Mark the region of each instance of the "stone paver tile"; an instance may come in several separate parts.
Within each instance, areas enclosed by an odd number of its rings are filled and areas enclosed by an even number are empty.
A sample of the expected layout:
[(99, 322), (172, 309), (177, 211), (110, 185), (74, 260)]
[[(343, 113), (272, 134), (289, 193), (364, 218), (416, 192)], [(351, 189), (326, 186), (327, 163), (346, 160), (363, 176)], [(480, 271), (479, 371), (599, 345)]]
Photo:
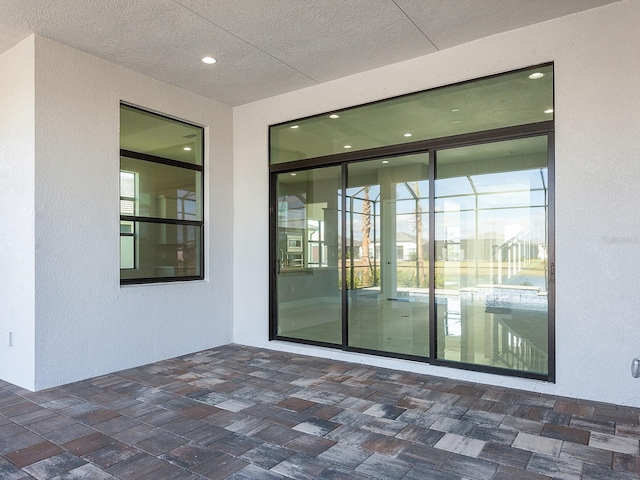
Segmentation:
[(139, 454), (141, 451), (117, 441), (112, 444), (94, 451), (88, 453), (82, 456), (82, 458), (95, 464), (104, 469), (108, 468), (116, 464), (124, 461)]
[(522, 469), (516, 468), (509, 466), (500, 465), (493, 480), (553, 480), (549, 476), (527, 471)]
[(8, 433), (6, 428), (3, 432), (0, 432), (0, 455), (2, 455), (29, 447), (43, 442), (45, 440), (40, 436), (35, 434), (22, 429), (21, 429), (20, 433)]
[(443, 471), (460, 475), (461, 477), (476, 480), (488, 480), (493, 478), (497, 470), (498, 464), (477, 458), (460, 455), (454, 453), (445, 463), (442, 468)]
[(603, 433), (593, 432), (590, 437), (588, 445), (592, 447), (615, 452), (634, 455), (640, 455), (640, 446), (638, 438), (631, 438), (615, 436)]
[(324, 470), (331, 466), (329, 463), (317, 458), (298, 453), (295, 453), (272, 468), (272, 471), (297, 480), (314, 479), (318, 477)]
[(189, 469), (198, 464), (205, 462), (215, 455), (220, 453), (208, 448), (199, 446), (197, 445), (189, 444), (187, 445), (183, 445), (161, 455), (159, 458), (182, 468)]
[(266, 442), (246, 452), (238, 457), (267, 470), (270, 469), (284, 460), (295, 454), (293, 450), (277, 445)]
[(187, 439), (165, 432), (160, 432), (136, 444), (136, 448), (157, 456), (167, 452), (185, 444), (189, 442)]
[(246, 467), (249, 463), (246, 461), (221, 452), (215, 452), (215, 454), (209, 459), (192, 467), (192, 471), (209, 479), (225, 479), (230, 475)]
[(511, 447), (534, 452), (541, 453), (552, 456), (557, 457), (559, 456), (562, 448), (562, 441), (554, 438), (550, 438), (524, 433), (519, 433), (516, 437)]
[(554, 407), (554, 411), (561, 413), (563, 413), (585, 417), (593, 417), (595, 411), (595, 407), (581, 404), (575, 402), (557, 401)]
[(230, 434), (212, 443), (208, 444), (208, 447), (227, 454), (235, 456), (239, 456), (248, 451), (256, 447), (262, 443), (261, 439), (256, 439), (252, 437), (248, 437), (244, 435), (233, 433), (228, 433)]
[(318, 455), (319, 458), (333, 464), (337, 464), (350, 469), (354, 469), (372, 455), (374, 453), (355, 447), (341, 444), (337, 444)]
[(271, 425), (266, 428), (262, 428), (258, 431), (253, 436), (267, 442), (279, 445), (283, 445), (287, 443), (301, 435), (301, 432), (279, 425)]
[(59, 446), (47, 441), (45, 441), (16, 451), (5, 454), (4, 457), (19, 467), (24, 467), (44, 459), (63, 453), (63, 450)]
[(513, 467), (517, 469), (525, 470), (532, 456), (532, 452), (511, 447), (504, 444), (490, 442), (487, 443), (479, 456), (479, 458), (496, 463), (501, 465)]
[(136, 455), (115, 464), (107, 468), (106, 471), (117, 477), (124, 479), (135, 479), (139, 477), (156, 471), (166, 465), (163, 461), (153, 456), (141, 452)]
[(311, 456), (317, 456), (337, 443), (331, 440), (313, 435), (302, 435), (284, 445), (284, 446), (299, 453)]
[(73, 453), (78, 456), (82, 456), (86, 454), (112, 444), (116, 442), (116, 440), (100, 432), (96, 432), (74, 440), (73, 440), (62, 445), (65, 449)]
[(359, 427), (364, 430), (389, 436), (395, 436), (407, 426), (407, 424), (403, 422), (382, 417), (365, 417), (370, 419)]
[(636, 480), (640, 479), (640, 476), (624, 472), (616, 471), (612, 471), (612, 470), (593, 465), (584, 465), (583, 470), (582, 480)]
[(287, 478), (275, 472), (265, 469), (253, 464), (249, 464), (244, 468), (240, 470), (229, 476), (227, 480), (278, 480)]
[(34, 479), (31, 476), (21, 469), (8, 461), (0, 457), (0, 478), (4, 480), (19, 480)]
[(49, 480), (112, 480), (110, 479), (116, 480), (116, 477), (92, 464), (86, 464), (54, 477)]
[(429, 465), (419, 464), (412, 468), (402, 479), (403, 480), (460, 480), (460, 476), (455, 474), (440, 471)]
[(73, 417), (74, 419), (83, 424), (91, 426), (100, 423), (122, 416), (118, 413), (110, 410), (104, 409), (98, 409), (79, 415)]
[(374, 453), (358, 466), (355, 471), (369, 476), (373, 478), (386, 480), (399, 479), (403, 478), (413, 467), (411, 463), (384, 455), (378, 453)]
[(581, 480), (583, 466), (581, 462), (557, 458), (542, 454), (534, 453), (527, 467), (527, 471), (529, 471), (561, 480)]
[(486, 442), (450, 433), (446, 433), (434, 446), (436, 448), (471, 457), (478, 457), (484, 447)]
[(407, 425), (404, 429), (397, 434), (396, 438), (432, 446), (440, 440), (445, 434), (445, 432), (430, 429), (414, 425)]
[(312, 418), (307, 421), (299, 424), (291, 428), (294, 430), (312, 435), (323, 436), (327, 434), (336, 428), (340, 426), (339, 424), (325, 420), (323, 420), (316, 418)]
[(585, 445), (587, 445), (589, 441), (590, 435), (589, 431), (574, 428), (561, 425), (550, 424), (546, 424), (541, 435), (544, 437), (554, 438), (563, 441)]
[(215, 405), (217, 408), (233, 412), (239, 412), (255, 404), (237, 400), (231, 399), (222, 402)]
[(309, 408), (317, 405), (317, 403), (303, 399), (294, 397), (290, 397), (278, 403), (277, 406), (285, 409), (294, 411), (301, 412)]
[(591, 418), (573, 416), (569, 424), (570, 427), (596, 432), (614, 435), (615, 433), (615, 423), (610, 421), (599, 420)]
[(584, 445), (565, 442), (563, 445), (560, 458), (566, 460), (572, 460), (585, 463), (601, 466), (605, 468), (611, 468), (613, 462), (614, 452), (591, 447)]
[(447, 433), (452, 433), (464, 436), (468, 435), (474, 428), (476, 424), (467, 420), (460, 420), (447, 417), (441, 417), (432, 424), (429, 428), (433, 430), (441, 431)]
[(370, 476), (362, 474), (353, 470), (350, 470), (340, 466), (333, 465), (323, 471), (321, 475), (317, 477), (317, 480), (369, 480), (372, 478)]
[(58, 455), (47, 458), (22, 468), (28, 473), (39, 480), (47, 480), (51, 478), (74, 469), (82, 465), (86, 464), (86, 461), (68, 452), (65, 452)]
[(376, 417), (380, 417), (390, 419), (395, 419), (407, 410), (403, 408), (391, 405), (381, 404), (374, 404), (362, 413)]
[(394, 457), (398, 456), (404, 449), (411, 445), (411, 443), (403, 440), (388, 436), (375, 433), (369, 433), (363, 440), (360, 445), (363, 449), (389, 456)]
[(640, 457), (638, 456), (618, 453), (613, 453), (613, 469), (617, 471), (625, 472), (640, 475)]
[(511, 416), (508, 414), (500, 425), (500, 428), (537, 435), (541, 433), (544, 427), (544, 423)]

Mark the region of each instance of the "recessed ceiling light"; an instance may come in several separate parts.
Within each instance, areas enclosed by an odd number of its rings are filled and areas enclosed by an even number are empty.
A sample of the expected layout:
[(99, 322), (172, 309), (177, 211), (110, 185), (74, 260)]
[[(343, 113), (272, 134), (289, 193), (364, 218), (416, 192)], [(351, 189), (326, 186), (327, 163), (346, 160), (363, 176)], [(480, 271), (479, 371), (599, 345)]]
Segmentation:
[(413, 135), (410, 133), (406, 133), (405, 132), (404, 137), (410, 137)]
[(380, 163), (384, 164), (388, 164), (390, 162), (388, 160), (384, 160)]
[(292, 129), (296, 129), (300, 127), (298, 125), (294, 125), (289, 127)]
[(187, 151), (191, 151), (192, 150), (191, 147), (190, 147), (186, 146), (188, 147), (183, 147), (183, 150)]
[(206, 64), (212, 64), (216, 63), (216, 59), (212, 58), (214, 57), (207, 56), (207, 57), (202, 58), (202, 62)]
[(545, 114), (550, 114), (554, 112), (554, 109), (551, 108), (544, 111)]
[(339, 118), (339, 115), (336, 114), (332, 114), (328, 116), (330, 117), (328, 118), (335, 119)]
[(291, 173), (291, 176), (295, 176), (298, 174), (295, 173)]
[(459, 112), (460, 110), (460, 108), (455, 107), (451, 109), (451, 112)]
[(453, 122), (452, 120), (452, 124), (458, 124), (462, 123), (458, 120), (454, 120)]
[(350, 145), (344, 145), (345, 150), (346, 149), (349, 149), (353, 147)]
[(534, 72), (527, 77), (530, 79), (538, 79), (543, 77), (544, 75), (544, 73), (540, 72)]

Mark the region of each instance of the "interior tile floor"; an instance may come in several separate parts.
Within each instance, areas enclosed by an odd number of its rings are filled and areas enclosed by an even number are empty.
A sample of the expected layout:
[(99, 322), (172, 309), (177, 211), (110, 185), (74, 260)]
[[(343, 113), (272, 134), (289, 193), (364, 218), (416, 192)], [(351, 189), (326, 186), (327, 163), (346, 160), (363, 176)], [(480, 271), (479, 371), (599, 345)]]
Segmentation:
[(638, 409), (538, 394), (242, 346), (229, 345), (36, 393), (0, 382), (0, 478), (6, 480), (27, 479), (168, 479), (404, 479), (437, 480), (484, 479), (640, 479)]

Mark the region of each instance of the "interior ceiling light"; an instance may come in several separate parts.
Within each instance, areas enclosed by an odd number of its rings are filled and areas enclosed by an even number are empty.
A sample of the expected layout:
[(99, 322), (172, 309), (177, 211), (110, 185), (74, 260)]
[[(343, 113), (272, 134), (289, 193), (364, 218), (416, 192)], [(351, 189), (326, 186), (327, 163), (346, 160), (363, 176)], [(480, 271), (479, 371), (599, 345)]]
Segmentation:
[(295, 176), (298, 174), (295, 173), (291, 173), (291, 176)]
[(538, 79), (543, 77), (544, 75), (544, 73), (540, 72), (534, 72), (527, 77), (530, 79)]
[(544, 111), (545, 114), (549, 114), (554, 112), (554, 109), (551, 108)]
[(388, 160), (384, 160), (380, 163), (384, 164), (388, 164), (390, 162)]
[(413, 135), (410, 133), (406, 133), (405, 132), (404, 137), (410, 137)]
[(460, 108), (455, 107), (451, 109), (451, 112), (459, 112), (460, 110)]
[(339, 115), (336, 114), (332, 114), (328, 116), (330, 117), (328, 118), (335, 119), (339, 118)]
[(216, 59), (212, 58), (214, 57), (207, 56), (203, 58), (202, 57), (202, 62), (206, 64), (212, 64), (216, 63)]
[(345, 150), (346, 149), (349, 149), (353, 147), (350, 145), (344, 145)]
[(458, 120), (454, 120), (453, 122), (452, 120), (452, 124), (458, 124), (462, 123)]
[(187, 147), (189, 146), (185, 147), (182, 149), (186, 151), (190, 151), (192, 150), (191, 147)]
[(298, 125), (294, 125), (289, 128), (294, 129), (300, 128), (299, 127)]

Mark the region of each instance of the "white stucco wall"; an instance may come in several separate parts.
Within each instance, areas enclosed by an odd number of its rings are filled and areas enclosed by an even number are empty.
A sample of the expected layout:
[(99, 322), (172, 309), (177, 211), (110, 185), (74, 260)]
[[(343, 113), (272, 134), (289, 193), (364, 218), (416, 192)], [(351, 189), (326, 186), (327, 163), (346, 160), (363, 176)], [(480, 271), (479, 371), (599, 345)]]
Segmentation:
[[(640, 259), (640, 226), (637, 209), (640, 190), (640, 63), (640, 35), (636, 34), (640, 18), (640, 2), (631, 0), (491, 37), (426, 56), (234, 108), (234, 241), (234, 340), (239, 343), (371, 364), (573, 397), (640, 406), (640, 382), (630, 375), (631, 358), (640, 355), (640, 297), (637, 282)], [(483, 374), (268, 340), (268, 125), (398, 95), (551, 61), (555, 62), (556, 176), (556, 377), (556, 384)]]
[[(35, 237), (34, 232), (34, 143), (35, 121), (34, 68), (34, 38), (29, 38), (0, 56), (0, 378), (28, 389), (34, 389), (34, 285), (35, 281), (34, 258)], [(13, 346), (8, 346), (8, 332), (12, 332)]]
[[(233, 243), (232, 164), (232, 112), (231, 108), (135, 73), (41, 37), (35, 37), (35, 227), (35, 388), (41, 389), (228, 343), (232, 340), (232, 248)], [(120, 287), (119, 281), (119, 108), (120, 100), (206, 127), (205, 162), (205, 281)]]

